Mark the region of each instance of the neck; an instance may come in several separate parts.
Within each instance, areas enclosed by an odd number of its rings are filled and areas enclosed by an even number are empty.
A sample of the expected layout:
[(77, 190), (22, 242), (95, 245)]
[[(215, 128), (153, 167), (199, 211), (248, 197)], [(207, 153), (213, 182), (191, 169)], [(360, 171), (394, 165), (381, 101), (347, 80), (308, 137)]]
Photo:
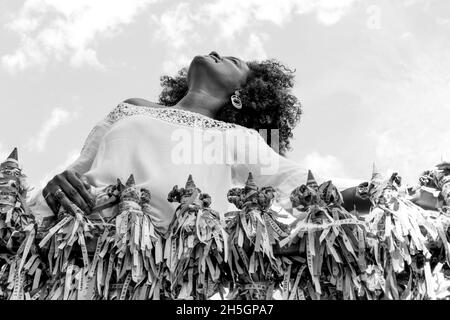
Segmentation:
[(187, 110), (193, 112), (199, 113), (206, 116), (211, 118), (215, 118), (216, 114), (224, 104), (223, 99), (213, 96), (203, 90), (189, 90), (188, 92), (174, 107)]

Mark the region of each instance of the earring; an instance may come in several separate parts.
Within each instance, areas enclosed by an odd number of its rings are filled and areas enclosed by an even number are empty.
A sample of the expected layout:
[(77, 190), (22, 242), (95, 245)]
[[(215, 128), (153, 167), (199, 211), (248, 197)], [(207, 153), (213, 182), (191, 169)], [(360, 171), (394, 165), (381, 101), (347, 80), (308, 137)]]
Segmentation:
[(234, 94), (231, 97), (231, 102), (233, 106), (237, 109), (241, 109), (242, 107), (242, 102), (240, 98), (240, 94), (238, 90), (236, 90)]

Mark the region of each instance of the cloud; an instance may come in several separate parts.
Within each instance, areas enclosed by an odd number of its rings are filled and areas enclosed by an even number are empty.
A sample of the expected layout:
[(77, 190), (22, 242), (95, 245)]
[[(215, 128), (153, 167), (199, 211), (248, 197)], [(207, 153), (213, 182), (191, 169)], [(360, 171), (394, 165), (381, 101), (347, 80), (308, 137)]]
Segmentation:
[(442, 18), (438, 17), (437, 19), (436, 17), (436, 22), (438, 25), (445, 26), (450, 26), (450, 18)]
[[(162, 15), (151, 15), (152, 27), (156, 28), (155, 38), (164, 42), (171, 49), (164, 67), (164, 71), (173, 72), (186, 64), (186, 58), (198, 53), (193, 51), (207, 44), (211, 48), (215, 48), (236, 50), (235, 44), (242, 41), (247, 45), (240, 50), (242, 58), (263, 59), (267, 57), (265, 43), (270, 40), (268, 36), (260, 31), (264, 24), (270, 24), (280, 27), (291, 21), (298, 15), (315, 14), (319, 23), (329, 25), (336, 23), (345, 15), (358, 0), (287, 0), (283, 1), (263, 0), (217, 0), (200, 3), (183, 2), (175, 5), (166, 10)], [(212, 34), (207, 37), (207, 31)]]
[(163, 71), (168, 74), (174, 74), (183, 67), (188, 66), (190, 62), (192, 57), (183, 53), (179, 52), (175, 53), (176, 52), (171, 52), (163, 63), (162, 68), (163, 66)]
[(191, 3), (183, 2), (168, 10), (159, 17), (153, 14), (152, 19), (159, 27), (157, 35), (163, 38), (174, 47), (180, 47), (181, 43), (192, 44), (186, 39), (197, 36), (194, 31), (209, 29), (214, 31), (215, 38), (220, 40), (233, 38), (236, 34), (243, 33), (264, 21), (281, 27), (292, 20), (297, 15), (316, 13), (319, 22), (327, 25), (336, 23), (343, 17), (358, 0), (288, 0), (277, 2), (270, 0), (216, 0), (207, 2), (202, 5), (195, 3), (195, 10)]
[(1, 62), (4, 68), (12, 74), (34, 66), (45, 66), (56, 61), (68, 61), (73, 68), (88, 65), (98, 68), (103, 67), (98, 58), (95, 46), (96, 40), (102, 37), (106, 37), (118, 32), (125, 25), (132, 23), (135, 16), (151, 3), (157, 0), (130, 0), (126, 1), (114, 0), (83, 0), (71, 1), (49, 0), (26, 0), (18, 12), (11, 16), (11, 21), (5, 26), (10, 30), (18, 34), (20, 38), (20, 45), (14, 52), (1, 56)]
[(343, 17), (357, 0), (287, 0), (283, 1), (261, 0), (249, 0), (245, 1), (237, 0), (217, 0), (213, 2), (209, 2), (204, 7), (199, 9), (199, 14), (203, 21), (208, 21), (208, 23), (217, 22), (220, 27), (220, 34), (225, 37), (229, 38), (240, 32), (245, 31), (245, 28), (253, 26), (259, 22), (268, 22), (281, 27), (292, 20), (296, 15), (315, 14), (319, 22), (327, 25), (336, 23)]
[(267, 54), (264, 47), (264, 42), (268, 39), (268, 35), (266, 34), (261, 34), (251, 33), (248, 40), (247, 45), (243, 52), (241, 56), (242, 59), (247, 60), (254, 60), (252, 59), (260, 60), (265, 59), (267, 58)]
[(450, 130), (445, 132), (431, 128), (422, 128), (413, 125), (412, 129), (408, 124), (401, 128), (388, 130), (378, 134), (378, 138), (376, 142), (376, 157), (381, 171), (391, 172), (395, 171), (405, 178), (408, 183), (415, 183), (419, 174), (423, 171), (437, 164), (442, 160), (446, 161), (450, 161), (450, 151), (448, 147), (450, 144)]
[(336, 23), (348, 12), (351, 7), (356, 1), (352, 0), (341, 0), (337, 1), (331, 0), (322, 0), (317, 2), (315, 9), (317, 13), (317, 17), (318, 21), (325, 25), (332, 25)]
[[(5, 28), (19, 35), (20, 43), (17, 49), (1, 56), (1, 65), (12, 74), (34, 67), (44, 67), (51, 63), (66, 61), (73, 67), (89, 66), (100, 69), (105, 68), (97, 54), (98, 40), (118, 33), (123, 27), (132, 23), (138, 15), (143, 13), (148, 6), (159, 0), (82, 0), (72, 1), (50, 0), (26, 0), (17, 12), (9, 15), (10, 19)], [(165, 65), (165, 71), (180, 68), (179, 63), (187, 59), (179, 57), (187, 54), (186, 49), (195, 47), (205, 41), (211, 45), (219, 45), (224, 40), (230, 42), (237, 36), (248, 37), (249, 48), (245, 49), (249, 54), (254, 52), (258, 57), (265, 56), (264, 44), (269, 38), (260, 34), (258, 30), (262, 23), (268, 23), (281, 27), (293, 19), (296, 15), (315, 14), (319, 22), (328, 25), (338, 22), (358, 0), (287, 0), (280, 2), (269, 0), (216, 0), (200, 2), (183, 2), (173, 5), (160, 14), (152, 14), (149, 19), (154, 25), (154, 37), (164, 41), (173, 51), (167, 58), (176, 61)], [(208, 32), (213, 32), (209, 40), (203, 36)]]
[[(430, 43), (417, 43), (418, 39), (413, 39), (414, 48), (416, 53), (408, 64), (405, 78), (399, 79), (393, 78), (378, 87), (379, 97), (388, 96), (387, 104), (388, 108), (381, 109), (377, 116), (378, 120), (373, 127), (371, 138), (373, 139), (377, 162), (381, 168), (391, 168), (397, 171), (408, 183), (415, 183), (419, 174), (423, 171), (435, 165), (442, 160), (450, 160), (450, 128), (448, 124), (448, 114), (450, 114), (450, 93), (448, 89), (450, 84), (450, 76), (444, 70), (450, 69), (450, 59), (447, 54), (449, 47), (446, 42), (434, 41)], [(379, 99), (378, 104), (383, 103), (386, 99)]]
[(48, 139), (51, 133), (61, 126), (67, 123), (75, 117), (77, 116), (77, 114), (60, 108), (56, 108), (52, 110), (50, 117), (42, 124), (42, 125), (38, 133), (34, 137), (30, 138), (26, 146), (28, 150), (33, 151), (35, 150), (40, 152), (44, 150)]
[(356, 186), (362, 182), (367, 179), (355, 177), (349, 174), (345, 168), (344, 164), (335, 156), (328, 154), (323, 155), (318, 152), (312, 152), (305, 156), (302, 162), (306, 168), (312, 171), (314, 175), (320, 184), (321, 183), (330, 180), (341, 190)]
[(303, 164), (314, 173), (320, 176), (327, 177), (340, 177), (345, 176), (344, 166), (338, 158), (332, 155), (322, 155), (317, 152), (313, 152), (308, 154), (304, 157)]
[[(154, 36), (159, 39), (169, 41), (173, 48), (179, 48), (185, 45), (189, 45), (188, 40), (196, 37), (196, 33), (194, 31), (195, 24), (200, 17), (196, 15), (191, 11), (191, 6), (187, 3), (179, 3), (176, 7), (167, 11), (160, 15), (151, 15), (151, 20), (161, 28), (156, 29)], [(185, 37), (188, 33), (190, 37)]]

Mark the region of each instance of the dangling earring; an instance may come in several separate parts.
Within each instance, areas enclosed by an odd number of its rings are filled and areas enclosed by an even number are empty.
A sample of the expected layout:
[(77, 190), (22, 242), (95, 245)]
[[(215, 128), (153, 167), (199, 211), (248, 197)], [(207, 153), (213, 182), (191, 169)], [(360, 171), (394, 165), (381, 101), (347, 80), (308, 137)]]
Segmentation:
[(234, 94), (231, 97), (231, 101), (233, 106), (237, 109), (241, 109), (242, 107), (242, 102), (240, 98), (240, 94), (238, 90), (236, 90)]

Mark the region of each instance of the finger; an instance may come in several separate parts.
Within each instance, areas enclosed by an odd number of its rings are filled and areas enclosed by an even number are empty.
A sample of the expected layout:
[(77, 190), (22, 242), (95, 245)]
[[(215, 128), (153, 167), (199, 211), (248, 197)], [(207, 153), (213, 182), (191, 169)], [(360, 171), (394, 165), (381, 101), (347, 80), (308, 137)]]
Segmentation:
[(59, 203), (60, 207), (61, 209), (61, 207), (67, 211), (69, 213), (73, 215), (75, 215), (75, 213), (70, 201), (66, 194), (65, 194), (63, 190), (62, 192), (57, 193), (56, 192), (54, 197), (56, 202)]
[(77, 190), (79, 194), (83, 199), (86, 204), (88, 204), (89, 208), (92, 208), (95, 204), (93, 198), (89, 192), (85, 187), (85, 185), (81, 179), (73, 172), (67, 172), (66, 177), (67, 181)]
[(450, 163), (446, 162), (441, 162), (443, 163), (438, 164), (436, 167), (441, 170), (450, 169)]
[(76, 177), (78, 177), (81, 181), (86, 189), (86, 190), (90, 190), (91, 186), (87, 179), (87, 177), (78, 173), (79, 172), (75, 172)]
[(59, 207), (56, 201), (53, 196), (48, 190), (44, 189), (42, 192), (42, 194), (47, 204), (55, 215), (58, 215)]
[(83, 199), (78, 192), (66, 179), (66, 178), (60, 175), (57, 180), (59, 186), (64, 192), (67, 198), (68, 199), (66, 199), (62, 197), (62, 201), (59, 202), (65, 207), (66, 200), (70, 201), (78, 207), (87, 213), (90, 213), (90, 209), (89, 207)]

